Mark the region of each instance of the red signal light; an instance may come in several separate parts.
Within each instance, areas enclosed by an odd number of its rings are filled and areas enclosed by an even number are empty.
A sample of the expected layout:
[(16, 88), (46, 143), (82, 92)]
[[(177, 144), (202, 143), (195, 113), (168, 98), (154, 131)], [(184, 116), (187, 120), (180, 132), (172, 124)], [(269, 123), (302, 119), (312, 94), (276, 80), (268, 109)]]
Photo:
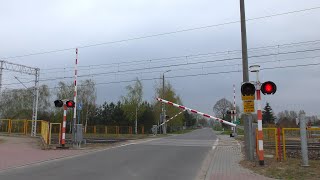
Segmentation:
[(266, 84), (265, 86), (265, 90), (267, 93), (271, 93), (273, 89), (273, 86), (270, 84)]
[(74, 101), (70, 100), (66, 102), (66, 106), (70, 108), (74, 108), (75, 106), (75, 105)]
[(276, 83), (270, 82), (272, 81), (268, 81), (264, 83), (263, 83), (261, 87), (261, 90), (263, 94), (274, 94), (276, 92), (277, 88), (275, 84)]

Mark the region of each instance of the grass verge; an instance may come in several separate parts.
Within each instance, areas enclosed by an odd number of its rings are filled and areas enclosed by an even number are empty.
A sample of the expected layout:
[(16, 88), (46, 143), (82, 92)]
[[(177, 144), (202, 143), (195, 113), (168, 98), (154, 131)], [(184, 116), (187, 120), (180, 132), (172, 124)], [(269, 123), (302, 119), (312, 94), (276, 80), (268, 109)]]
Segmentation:
[(239, 163), (244, 167), (250, 169), (255, 172), (262, 175), (272, 178), (280, 179), (297, 180), (308, 179), (313, 180), (320, 179), (320, 173), (319, 169), (320, 165), (320, 161), (318, 160), (309, 160), (309, 167), (302, 167), (301, 164), (301, 160), (299, 159), (290, 158), (283, 162), (278, 162), (273, 158), (265, 158), (265, 166), (259, 166), (258, 163), (251, 162), (249, 161), (243, 160)]

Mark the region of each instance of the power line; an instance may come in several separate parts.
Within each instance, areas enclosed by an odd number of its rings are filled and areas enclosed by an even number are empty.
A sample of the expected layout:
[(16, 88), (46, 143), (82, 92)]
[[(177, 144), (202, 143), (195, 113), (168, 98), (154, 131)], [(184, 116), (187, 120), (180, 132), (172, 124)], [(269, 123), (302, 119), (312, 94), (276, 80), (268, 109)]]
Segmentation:
[[(190, 77), (205, 76), (209, 75), (226, 74), (238, 72), (243, 72), (240, 70), (231, 70), (233, 71), (228, 71), (212, 72), (208, 73), (192, 74), (185, 75), (169, 76), (165, 77), (171, 79), (175, 78)], [(320, 65), (320, 63), (313, 63), (309, 64), (292, 65), (284, 66), (273, 67), (265, 68), (260, 69), (262, 70), (269, 70), (276, 69), (293, 68), (300, 67), (315, 66)], [(96, 83), (96, 85), (116, 84), (120, 83), (129, 82), (134, 82), (137, 80), (133, 79), (135, 80), (130, 80), (116, 81), (108, 82)], [(145, 81), (161, 79), (160, 77), (156, 78), (144, 78), (138, 80)], [(51, 88), (49, 89), (54, 89), (58, 87), (53, 87), (55, 88)]]
[[(233, 21), (222, 23), (211, 25), (204, 26), (186, 29), (156, 34), (131, 38), (120, 40), (106, 42), (88, 45), (85, 45), (76, 47), (60, 49), (47, 51), (35, 53), (25, 54), (24, 55), (12, 56), (1, 58), (4, 59), (8, 59), (25, 57), (53, 53), (67, 51), (73, 50), (76, 48), (86, 48), (112, 44), (126, 42), (135, 40), (139, 40), (149, 38), (174, 34), (192, 31), (205, 29), (210, 28), (227, 25), (238, 23), (240, 22), (238, 19), (237, 21)], [(314, 8), (310, 8), (292, 11), (281, 13), (263, 16), (254, 18), (250, 18), (245, 21), (251, 21), (269, 18), (279, 16), (287, 15), (297, 13), (320, 9), (320, 7), (312, 7)]]
[[(223, 59), (211, 60), (196, 62), (190, 62), (177, 64), (169, 65), (157, 66), (146, 68), (140, 68), (123, 70), (113, 71), (108, 72), (91, 74), (79, 75), (79, 77), (86, 77), (102, 75), (112, 74), (124, 72), (140, 71), (147, 70), (165, 68), (176, 67), (181, 66), (185, 66), (192, 65), (209, 63), (218, 62), (232, 61), (241, 59), (241, 57), (236, 57), (234, 58), (227, 58)], [(297, 53), (308, 52), (319, 51), (320, 49), (320, 48), (316, 48), (318, 49), (312, 49), (296, 51), (282, 52), (266, 54), (262, 55), (257, 55), (251, 56), (248, 58), (256, 58), (272, 56), (279, 55), (284, 55)], [(61, 77), (48, 79), (40, 80), (41, 81), (49, 81), (68, 78), (74, 78), (71, 76), (69, 77)]]
[[(150, 67), (148, 68), (142, 68), (130, 69), (118, 71), (113, 71), (101, 73), (90, 74), (80, 75), (78, 76), (79, 78), (84, 77), (90, 77), (104, 75), (115, 74), (123, 72), (146, 71), (144, 70), (160, 69), (173, 67), (186, 66), (191, 65), (202, 64), (218, 62), (232, 61), (237, 60), (241, 60), (241, 57), (235, 57), (233, 58), (228, 58), (212, 60), (202, 61), (198, 62), (184, 63), (167, 65)], [(278, 55), (284, 55), (309, 52), (319, 51), (320, 49), (320, 48), (315, 48), (317, 49), (309, 49), (293, 51), (283, 52), (272, 53), (266, 54), (249, 56), (248, 58), (256, 58), (273, 56)], [(59, 77), (46, 79), (40, 80), (38, 80), (42, 82), (49, 81), (64, 79), (69, 79), (74, 77), (72, 76), (68, 76), (70, 77)], [(8, 84), (2, 84), (5, 85), (9, 85), (20, 84), (18, 83), (12, 83)], [(25, 81), (27, 82), (22, 82), (25, 83), (30, 83), (35, 81)]]
[(261, 69), (261, 70), (265, 70), (278, 69), (291, 68), (300, 67), (315, 66), (320, 65), (320, 63), (309, 63), (311, 64), (306, 64), (294, 65), (280, 66), (276, 67), (262, 68)]
[[(182, 75), (170, 76), (165, 77), (171, 79), (177, 78), (190, 77), (205, 76), (210, 75), (227, 74), (239, 72), (242, 72), (242, 70), (234, 70), (230, 71), (226, 71), (214, 72), (205, 73), (191, 74)], [(268, 70), (279, 69), (294, 68), (301, 67), (316, 66), (320, 65), (320, 62), (318, 63), (301, 64), (295, 65), (279, 66), (273, 67), (263, 68), (260, 70)], [(95, 83), (95, 85), (99, 85), (116, 84), (123, 83), (134, 82), (137, 80), (135, 79), (131, 79), (133, 80), (129, 80), (115, 81), (107, 82)], [(144, 78), (138, 80), (144, 81), (157, 80), (162, 78), (160, 77), (156, 77), (152, 78)], [(47, 88), (50, 89), (55, 89), (60, 88), (56, 86), (54, 87)], [(70, 86), (65, 86), (67, 87), (71, 87), (74, 85), (68, 85)], [(77, 85), (80, 86), (85, 86), (83, 85)]]
[[(193, 54), (178, 56), (167, 57), (161, 58), (156, 58), (140, 60), (130, 61), (124, 61), (116, 63), (99, 64), (87, 65), (79, 66), (80, 71), (81, 70), (91, 70), (104, 68), (106, 68), (102, 66), (114, 67), (118, 66), (119, 67), (126, 66), (130, 66), (139, 64), (150, 63), (154, 63), (158, 61), (165, 62), (171, 61), (173, 59), (192, 59), (199, 58), (199, 56), (220, 56), (222, 55), (239, 53), (242, 51), (240, 50), (229, 50), (227, 51), (213, 52), (205, 53)], [(260, 50), (264, 50), (274, 48), (278, 48), (278, 49), (286, 47), (292, 47), (306, 45), (315, 44), (320, 43), (320, 40), (313, 40), (309, 41), (306, 41), (296, 42), (281, 44), (270, 46), (264, 46), (247, 49), (251, 52)], [(52, 73), (65, 72), (66, 69), (75, 68), (73, 67), (66, 67), (62, 68), (57, 68), (41, 69), (47, 71), (59, 69), (64, 69), (64, 71), (53, 71), (41, 74), (48, 74)], [(85, 69), (80, 67), (89, 67)], [(98, 68), (94, 68), (92, 67), (97, 67)], [(123, 64), (125, 65), (120, 65)]]

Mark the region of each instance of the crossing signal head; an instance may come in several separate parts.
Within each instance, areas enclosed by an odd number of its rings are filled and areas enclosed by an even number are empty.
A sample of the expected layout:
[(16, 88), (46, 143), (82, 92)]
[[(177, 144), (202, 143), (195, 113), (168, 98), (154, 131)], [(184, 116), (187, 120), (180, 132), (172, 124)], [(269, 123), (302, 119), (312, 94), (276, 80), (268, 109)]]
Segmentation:
[(241, 92), (243, 96), (251, 96), (255, 94), (255, 90), (256, 90), (254, 85), (251, 83), (247, 82), (243, 84), (242, 84), (241, 88)]
[(261, 87), (261, 91), (264, 95), (267, 94), (274, 94), (276, 92), (277, 88), (275, 84), (276, 83), (274, 83), (271, 81), (266, 81), (268, 82), (264, 82)]
[(75, 106), (75, 102), (73, 100), (70, 100), (66, 101), (66, 106), (70, 108), (74, 108)]
[(55, 107), (62, 107), (63, 105), (63, 101), (61, 100), (56, 100), (54, 101)]

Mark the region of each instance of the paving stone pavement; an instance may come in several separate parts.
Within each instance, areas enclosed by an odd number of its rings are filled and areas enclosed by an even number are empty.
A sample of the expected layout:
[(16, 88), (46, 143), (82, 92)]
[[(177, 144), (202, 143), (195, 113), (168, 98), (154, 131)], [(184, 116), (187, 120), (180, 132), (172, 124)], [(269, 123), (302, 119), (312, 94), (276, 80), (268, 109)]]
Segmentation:
[(227, 135), (218, 135), (218, 144), (212, 148), (214, 148), (213, 155), (208, 172), (207, 173), (206, 180), (271, 180), (271, 178), (268, 178), (261, 175), (256, 174), (250, 170), (242, 167), (239, 163), (244, 157), (241, 152), (241, 146), (238, 141), (231, 138)]
[(38, 144), (38, 138), (21, 137), (17, 137), (1, 136), (0, 138), (5, 141), (0, 144), (0, 158), (1, 156), (0, 165), (0, 171), (11, 168), (44, 161), (71, 156), (77, 155), (88, 152), (88, 150), (41, 150)]

